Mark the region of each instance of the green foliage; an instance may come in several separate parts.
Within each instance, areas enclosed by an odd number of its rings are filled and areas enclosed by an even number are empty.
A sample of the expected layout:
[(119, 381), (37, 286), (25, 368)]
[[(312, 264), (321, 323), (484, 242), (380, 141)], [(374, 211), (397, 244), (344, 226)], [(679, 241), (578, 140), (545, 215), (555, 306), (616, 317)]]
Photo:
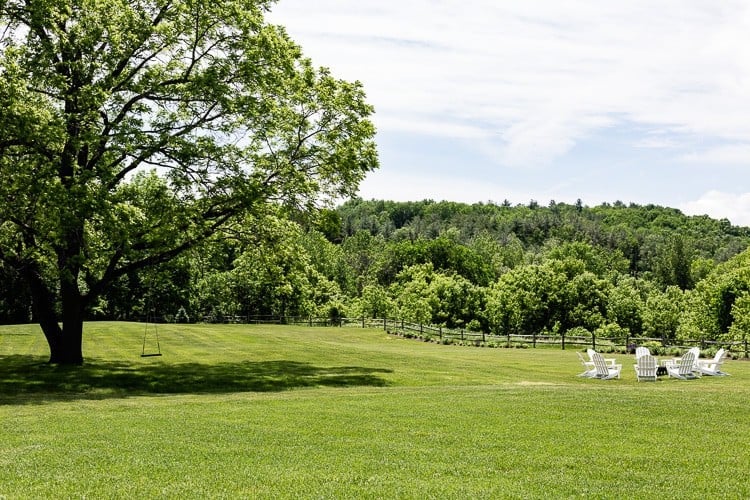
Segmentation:
[(733, 320), (731, 325), (729, 328), (727, 337), (732, 340), (747, 340), (750, 336), (750, 295), (746, 292), (738, 296), (732, 305), (731, 314)]
[(557, 298), (555, 292), (561, 288), (559, 283), (555, 284), (554, 279), (565, 279), (561, 276), (556, 276), (549, 266), (532, 265), (519, 267), (503, 275), (497, 283), (491, 287), (488, 295), (487, 308), (487, 314), (491, 330), (501, 334), (505, 332), (516, 333), (530, 333), (544, 329), (549, 323), (548, 319), (552, 315), (555, 308)]
[(626, 274), (628, 269), (627, 262), (618, 249), (612, 250), (607, 250), (603, 248), (579, 241), (573, 242), (558, 242), (553, 240), (548, 242), (551, 246), (544, 256), (548, 259), (564, 262), (576, 262), (581, 264), (584, 270), (590, 272), (599, 277), (605, 277), (611, 274)]
[(487, 313), (491, 328), (501, 334), (505, 332), (529, 334), (545, 330), (558, 331), (565, 331), (576, 326), (592, 331), (603, 323), (606, 312), (606, 298), (609, 287), (608, 282), (585, 270), (585, 265), (577, 259), (566, 258), (562, 260), (549, 260), (545, 263), (518, 267), (503, 275), (489, 291), (487, 302)]
[(606, 323), (595, 330), (594, 332), (597, 338), (615, 338), (620, 339), (625, 337), (629, 334), (628, 330), (615, 323)]
[(684, 292), (675, 286), (670, 286), (663, 292), (656, 290), (651, 292), (646, 300), (646, 307), (643, 314), (643, 324), (644, 334), (648, 337), (653, 337), (669, 339), (675, 339), (686, 302)]
[(190, 319), (184, 307), (180, 307), (176, 314), (175, 313), (174, 322), (177, 323), (189, 323)]
[(744, 298), (750, 291), (750, 251), (745, 251), (725, 263), (718, 265), (705, 279), (698, 283), (690, 296), (687, 313), (680, 324), (680, 337), (715, 339), (742, 339), (746, 328), (748, 312)]
[(387, 290), (381, 286), (376, 284), (374, 285), (366, 285), (363, 289), (360, 298), (354, 301), (353, 312), (353, 317), (380, 318), (384, 318), (393, 317), (396, 312), (396, 307), (393, 300), (389, 295)]
[(587, 337), (591, 337), (591, 332), (585, 328), (580, 326), (575, 327), (571, 328), (565, 332), (567, 336), (581, 337), (585, 338)]
[(643, 316), (646, 305), (646, 298), (654, 285), (647, 281), (627, 276), (620, 276), (608, 293), (606, 306), (607, 314), (607, 319), (621, 326), (633, 335), (639, 336), (643, 331)]
[(657, 341), (647, 341), (639, 345), (648, 348), (652, 355), (663, 355), (667, 354), (667, 351), (661, 342)]

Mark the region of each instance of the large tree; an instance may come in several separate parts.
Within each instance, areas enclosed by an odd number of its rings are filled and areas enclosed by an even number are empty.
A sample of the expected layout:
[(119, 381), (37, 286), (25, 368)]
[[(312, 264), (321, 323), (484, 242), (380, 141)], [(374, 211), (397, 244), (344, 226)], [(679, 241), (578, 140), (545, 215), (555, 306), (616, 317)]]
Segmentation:
[(8, 268), (16, 269), (30, 286), (34, 313), (48, 341), (53, 363), (82, 363), (82, 324), (88, 306), (115, 280), (141, 268), (166, 262), (202, 241), (238, 217), (271, 203), (291, 209), (312, 209), (323, 200), (353, 194), (366, 172), (377, 167), (373, 129), (361, 85), (334, 79), (326, 69), (315, 69), (280, 27), (267, 24), (263, 18), (273, 2), (264, 0), (0, 0), (0, 258)]

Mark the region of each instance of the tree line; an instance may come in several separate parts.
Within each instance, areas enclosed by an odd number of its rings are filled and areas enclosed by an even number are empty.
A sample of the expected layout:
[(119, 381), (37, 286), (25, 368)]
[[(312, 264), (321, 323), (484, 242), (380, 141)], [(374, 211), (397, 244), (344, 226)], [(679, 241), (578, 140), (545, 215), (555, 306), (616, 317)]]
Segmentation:
[[(560, 333), (660, 337), (668, 339), (744, 340), (750, 325), (750, 229), (704, 216), (687, 216), (673, 208), (618, 203), (587, 207), (580, 202), (514, 205), (509, 203), (399, 202), (353, 199), (331, 210), (324, 210), (314, 219), (296, 217), (274, 205), (221, 229), (203, 244), (159, 266), (124, 274), (86, 310), (87, 319), (138, 319), (150, 314), (186, 322), (226, 316), (395, 317), (410, 321), (503, 334)], [(2, 267), (0, 317), (4, 323), (33, 321), (27, 286), (11, 268)]]

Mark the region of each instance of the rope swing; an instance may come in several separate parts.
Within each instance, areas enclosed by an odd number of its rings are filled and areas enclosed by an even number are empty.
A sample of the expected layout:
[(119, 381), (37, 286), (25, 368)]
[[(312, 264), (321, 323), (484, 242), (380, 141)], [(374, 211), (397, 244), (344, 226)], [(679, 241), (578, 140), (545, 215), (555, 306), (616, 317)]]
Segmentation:
[[(152, 323), (148, 320), (153, 319), (147, 316), (143, 340), (141, 357), (147, 357), (162, 356), (160, 348), (160, 344), (157, 325), (155, 321)], [(146, 351), (147, 341), (150, 336), (154, 339), (148, 342), (150, 347), (154, 348), (154, 340), (156, 349), (149, 352)]]

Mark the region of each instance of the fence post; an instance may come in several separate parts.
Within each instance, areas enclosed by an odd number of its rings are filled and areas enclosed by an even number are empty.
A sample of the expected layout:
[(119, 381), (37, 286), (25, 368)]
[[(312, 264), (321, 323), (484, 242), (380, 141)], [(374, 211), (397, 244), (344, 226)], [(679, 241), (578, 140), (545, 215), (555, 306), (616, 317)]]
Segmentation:
[(482, 331), (482, 342), (486, 342), (486, 335), (483, 329)]
[(566, 333), (562, 332), (561, 337), (561, 344), (562, 350), (565, 350), (565, 334)]
[(595, 350), (596, 350), (596, 344), (595, 337), (595, 333), (592, 332), (592, 349)]
[(385, 315), (383, 319), (384, 330), (387, 331), (387, 318)]
[(439, 337), (442, 341), (442, 327), (440, 324), (439, 329)]
[(535, 331), (532, 334), (532, 344), (533, 348), (536, 348), (536, 339), (537, 335)]
[(744, 342), (745, 346), (745, 357), (748, 358), (748, 341), (746, 338)]
[(365, 326), (365, 319), (363, 315), (362, 320), (362, 327), (364, 330)]

